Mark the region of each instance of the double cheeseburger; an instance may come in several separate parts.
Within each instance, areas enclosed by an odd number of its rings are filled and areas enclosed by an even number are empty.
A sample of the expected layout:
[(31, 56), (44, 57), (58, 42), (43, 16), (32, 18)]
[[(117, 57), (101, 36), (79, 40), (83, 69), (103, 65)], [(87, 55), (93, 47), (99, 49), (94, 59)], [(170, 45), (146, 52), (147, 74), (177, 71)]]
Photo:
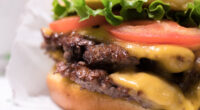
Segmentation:
[(47, 82), (51, 97), (62, 108), (68, 110), (200, 110), (200, 19), (200, 0), (53, 0), (54, 22), (50, 23), (49, 28), (42, 28), (42, 33), (44, 40), (42, 47), (51, 58), (55, 61), (55, 65), (47, 78)]

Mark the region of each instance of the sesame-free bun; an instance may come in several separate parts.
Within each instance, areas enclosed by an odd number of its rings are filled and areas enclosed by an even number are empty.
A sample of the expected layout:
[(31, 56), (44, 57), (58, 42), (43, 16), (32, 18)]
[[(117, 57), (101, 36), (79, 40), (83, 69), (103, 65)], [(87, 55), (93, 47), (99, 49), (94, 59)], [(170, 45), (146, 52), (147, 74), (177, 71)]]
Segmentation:
[(57, 104), (62, 108), (66, 110), (144, 110), (143, 108), (134, 102), (132, 102), (120, 99), (112, 98), (112, 97), (97, 93), (88, 91), (89, 90), (81, 89), (81, 87), (79, 85), (72, 82), (68, 79), (67, 78), (63, 78), (60, 74), (53, 74), (53, 72), (47, 76), (47, 82), (50, 94), (52, 98), (55, 102)]

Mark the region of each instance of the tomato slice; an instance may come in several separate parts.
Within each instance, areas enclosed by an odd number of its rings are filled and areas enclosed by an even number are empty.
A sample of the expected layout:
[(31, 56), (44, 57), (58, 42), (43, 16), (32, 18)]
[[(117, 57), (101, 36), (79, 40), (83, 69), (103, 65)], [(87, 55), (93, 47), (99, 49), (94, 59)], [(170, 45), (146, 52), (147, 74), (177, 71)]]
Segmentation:
[(80, 22), (80, 17), (76, 16), (70, 16), (72, 17), (67, 17), (53, 22), (49, 24), (50, 30), (51, 28), (54, 32), (58, 32), (58, 33), (62, 32), (66, 33), (71, 31), (74, 30), (81, 28), (86, 27), (97, 25), (106, 23), (106, 21), (104, 17), (103, 16), (99, 16), (93, 17), (92, 16), (88, 19)]
[(194, 28), (189, 28), (183, 27), (176, 23), (177, 22), (169, 21), (153, 21), (142, 20), (138, 21), (133, 21), (124, 23), (118, 26), (114, 26), (106, 25), (104, 26), (107, 31), (108, 31), (114, 36), (120, 39), (132, 42), (135, 42), (147, 44), (171, 44), (187, 46), (196, 45), (200, 45), (200, 29)]

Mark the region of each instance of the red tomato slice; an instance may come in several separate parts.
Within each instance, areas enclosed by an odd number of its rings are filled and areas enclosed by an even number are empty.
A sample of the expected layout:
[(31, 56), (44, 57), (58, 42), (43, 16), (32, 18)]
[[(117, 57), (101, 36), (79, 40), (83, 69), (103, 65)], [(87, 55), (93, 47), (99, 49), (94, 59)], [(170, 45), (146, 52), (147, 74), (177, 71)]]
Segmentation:
[(162, 22), (154, 21), (134, 21), (130, 22), (127, 22), (118, 26), (115, 26), (105, 25), (106, 30), (110, 32), (114, 36), (120, 39), (128, 41), (141, 43), (148, 44), (171, 44), (187, 46), (196, 45), (200, 45), (200, 29), (194, 28), (189, 28), (183, 27), (176, 23), (177, 22), (169, 21), (160, 21)]
[(49, 26), (54, 32), (58, 32), (58, 33), (62, 32), (66, 33), (71, 31), (74, 30), (81, 28), (86, 27), (97, 25), (106, 23), (106, 21), (104, 17), (103, 16), (99, 16), (93, 17), (92, 16), (88, 19), (84, 21), (80, 22), (80, 17), (76, 16), (70, 16), (72, 17), (68, 17), (52, 22), (52, 24), (51, 22)]

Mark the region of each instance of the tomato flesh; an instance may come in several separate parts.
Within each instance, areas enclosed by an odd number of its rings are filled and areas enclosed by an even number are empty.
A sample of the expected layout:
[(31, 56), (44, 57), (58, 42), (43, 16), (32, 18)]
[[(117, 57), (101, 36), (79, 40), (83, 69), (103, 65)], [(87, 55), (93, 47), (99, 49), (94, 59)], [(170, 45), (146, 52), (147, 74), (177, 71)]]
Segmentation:
[(65, 33), (70, 32), (77, 29), (91, 26), (102, 24), (106, 23), (106, 21), (104, 17), (103, 16), (99, 16), (93, 17), (92, 16), (88, 19), (83, 21), (80, 21), (80, 17), (76, 16), (70, 16), (72, 17), (67, 17), (53, 22), (49, 24), (50, 29), (54, 31), (54, 32), (58, 32), (58, 33), (62, 32)]
[(137, 21), (127, 22), (122, 24), (118, 26), (114, 26), (106, 25), (104, 26), (106, 30), (112, 34), (114, 36), (120, 39), (128, 41), (133, 42), (148, 44), (171, 44), (187, 46), (196, 45), (200, 45), (200, 29), (194, 28), (189, 28), (183, 27), (176, 23), (177, 22), (169, 21), (149, 21), (145, 20), (147, 21)]

